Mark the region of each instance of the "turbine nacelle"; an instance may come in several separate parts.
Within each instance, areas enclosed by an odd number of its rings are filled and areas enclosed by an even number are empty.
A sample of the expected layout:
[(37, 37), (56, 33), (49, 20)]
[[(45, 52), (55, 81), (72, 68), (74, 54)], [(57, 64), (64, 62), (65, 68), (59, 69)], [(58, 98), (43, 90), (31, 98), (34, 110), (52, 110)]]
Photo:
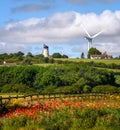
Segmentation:
[(83, 29), (87, 35), (88, 36), (84, 36), (86, 37), (84, 38), (88, 40), (88, 52), (91, 47), (92, 45), (92, 40), (96, 37), (100, 35), (103, 31), (103, 30), (97, 33), (92, 36), (91, 36), (83, 25), (82, 26)]
[(85, 35), (85, 39), (86, 39), (90, 42), (92, 42), (92, 39), (94, 39), (86, 36)]

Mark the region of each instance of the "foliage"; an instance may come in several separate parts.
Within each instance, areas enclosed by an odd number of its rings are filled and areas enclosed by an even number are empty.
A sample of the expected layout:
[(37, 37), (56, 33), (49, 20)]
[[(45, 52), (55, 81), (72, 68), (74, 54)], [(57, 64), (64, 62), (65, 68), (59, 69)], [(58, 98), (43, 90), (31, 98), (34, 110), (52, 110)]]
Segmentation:
[(30, 57), (26, 57), (23, 61), (22, 64), (25, 65), (32, 65), (32, 61)]
[(88, 52), (88, 58), (90, 58), (90, 55), (97, 54), (101, 54), (101, 52), (95, 48), (90, 48), (90, 50)]
[(57, 53), (53, 53), (52, 57), (55, 58), (68, 58), (68, 56), (64, 54)]
[(83, 92), (86, 93), (92, 92), (91, 91), (91, 87), (89, 85), (85, 85), (83, 88)]
[(105, 93), (113, 93), (117, 92), (117, 88), (115, 86), (107, 85), (101, 85), (94, 87), (92, 90), (92, 92)]
[(83, 51), (81, 54), (81, 58), (85, 58)]
[(51, 56), (54, 58), (61, 58), (61, 54), (59, 53), (55, 53)]
[(45, 88), (46, 92), (48, 90), (47, 87), (53, 86), (54, 90), (53, 89), (54, 92), (60, 90), (58, 91), (63, 91), (64, 89), (62, 88), (65, 88), (65, 91), (74, 92), (91, 92), (92, 88), (93, 88), (98, 85), (107, 85), (105, 84), (115, 85), (115, 77), (114, 73), (109, 71), (103, 70), (98, 69), (87, 66), (89, 65), (79, 64), (75, 64), (69, 63), (71, 64), (63, 65), (56, 65), (43, 67), (41, 66), (32, 66), (34, 65), (28, 66), (16, 66), (8, 67), (6, 66), (0, 67), (0, 91), (3, 92), (16, 92), (20, 93), (24, 92), (26, 93), (31, 91), (36, 92), (44, 91)]

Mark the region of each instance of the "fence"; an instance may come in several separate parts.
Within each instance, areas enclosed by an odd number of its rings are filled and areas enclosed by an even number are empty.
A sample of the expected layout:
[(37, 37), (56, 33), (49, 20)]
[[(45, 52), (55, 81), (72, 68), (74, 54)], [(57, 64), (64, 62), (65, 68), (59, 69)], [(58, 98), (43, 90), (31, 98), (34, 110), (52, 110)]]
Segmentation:
[(30, 101), (37, 100), (47, 100), (63, 98), (76, 98), (80, 100), (82, 102), (88, 100), (86, 101), (99, 100), (97, 101), (102, 100), (113, 100), (120, 101), (120, 93), (116, 93), (112, 94), (108, 93), (42, 93), (44, 94), (39, 93), (38, 94), (22, 95), (12, 96), (4, 97), (0, 96), (0, 106), (1, 106), (10, 102), (11, 100), (16, 99), (21, 99), (19, 98), (30, 100)]

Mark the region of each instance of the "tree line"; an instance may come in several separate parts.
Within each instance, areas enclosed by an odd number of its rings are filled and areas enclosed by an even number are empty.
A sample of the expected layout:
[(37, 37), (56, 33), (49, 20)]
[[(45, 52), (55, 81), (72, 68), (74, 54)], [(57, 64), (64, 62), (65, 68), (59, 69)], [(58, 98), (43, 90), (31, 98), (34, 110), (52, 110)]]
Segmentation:
[[(68, 56), (63, 54), (63, 55), (57, 52), (58, 53), (53, 53), (53, 55), (52, 56), (48, 58), (49, 57), (44, 57), (43, 54), (40, 54), (34, 55), (30, 52), (29, 51), (26, 55), (22, 52), (20, 51), (16, 53), (12, 53), (8, 54), (6, 53), (0, 54), (0, 65), (3, 65), (5, 60), (6, 63), (16, 63), (18, 65), (29, 65), (43, 63), (50, 63), (65, 64), (73, 63), (76, 64), (76, 62), (71, 61), (67, 60), (65, 61), (59, 59), (61, 58), (68, 58)], [(109, 64), (106, 64), (101, 62), (97, 62), (91, 61), (86, 63), (82, 61), (78, 62), (81, 64), (89, 64), (89, 66), (91, 66), (103, 68), (118, 69), (120, 69), (120, 65), (118, 64), (113, 63)], [(92, 54), (97, 54), (101, 53), (100, 51), (95, 48), (91, 48), (88, 54), (89, 54), (89, 56)], [(81, 58), (84, 58), (84, 53), (82, 53), (81, 56)], [(55, 60), (55, 58), (60, 58), (58, 59), (60, 60)]]
[(26, 55), (22, 52), (20, 51), (16, 53), (12, 53), (8, 54), (6, 53), (0, 54), (0, 62), (1, 66), (4, 62), (5, 61), (7, 63), (13, 63), (25, 65), (30, 65), (36, 63), (54, 63), (54, 59), (52, 58), (68, 58), (68, 56), (64, 54), (57, 53), (53, 53), (51, 57), (50, 58), (42, 56), (44, 55), (42, 54), (33, 55), (31, 52), (28, 52)]

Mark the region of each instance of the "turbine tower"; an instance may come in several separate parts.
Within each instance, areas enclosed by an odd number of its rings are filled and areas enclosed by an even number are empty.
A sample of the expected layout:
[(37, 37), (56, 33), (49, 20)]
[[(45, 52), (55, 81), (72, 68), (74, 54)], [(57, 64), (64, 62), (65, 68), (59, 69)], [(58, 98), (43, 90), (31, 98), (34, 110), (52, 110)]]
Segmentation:
[(87, 36), (84, 37), (88, 40), (88, 52), (89, 50), (92, 46), (92, 42), (94, 38), (101, 34), (103, 31), (101, 31), (97, 33), (92, 36), (91, 36), (83, 25), (82, 26), (84, 30), (87, 35)]

